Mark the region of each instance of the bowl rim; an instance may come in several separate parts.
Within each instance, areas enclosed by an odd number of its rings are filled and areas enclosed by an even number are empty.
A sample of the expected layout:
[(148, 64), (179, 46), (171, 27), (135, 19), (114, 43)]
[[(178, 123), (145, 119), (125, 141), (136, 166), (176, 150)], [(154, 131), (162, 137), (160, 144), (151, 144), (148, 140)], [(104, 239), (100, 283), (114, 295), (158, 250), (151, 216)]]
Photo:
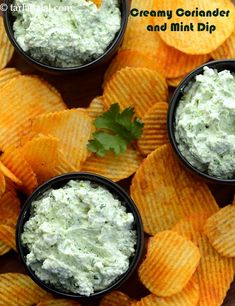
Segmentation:
[(95, 67), (101, 63), (107, 58), (112, 55), (113, 52), (119, 44), (120, 44), (125, 33), (128, 21), (129, 11), (129, 5), (128, 0), (120, 0), (121, 22), (121, 26), (119, 30), (116, 34), (114, 39), (104, 53), (96, 59), (80, 66), (66, 67), (56, 67), (48, 65), (38, 61), (25, 52), (20, 46), (17, 42), (14, 36), (14, 32), (10, 20), (11, 12), (9, 8), (11, 4), (12, 0), (4, 0), (4, 3), (7, 5), (8, 9), (3, 12), (3, 16), (5, 29), (9, 39), (13, 46), (20, 55), (27, 61), (39, 67), (39, 68), (53, 72), (67, 73), (72, 72), (79, 72), (90, 69)]
[[(142, 256), (144, 245), (144, 233), (142, 220), (139, 212), (133, 200), (124, 189), (117, 184), (103, 176), (87, 172), (73, 172), (67, 173), (55, 177), (47, 181), (38, 187), (28, 198), (25, 202), (20, 212), (16, 227), (16, 236), (15, 236), (18, 255), (26, 270), (29, 275), (34, 282), (46, 291), (58, 296), (65, 298), (84, 300), (99, 298), (124, 284), (134, 272)], [(48, 285), (37, 277), (34, 272), (26, 263), (25, 252), (21, 242), (21, 235), (25, 222), (29, 219), (25, 217), (31, 206), (32, 202), (45, 192), (47, 190), (51, 188), (56, 184), (70, 181), (71, 179), (78, 180), (88, 180), (104, 187), (117, 196), (127, 206), (129, 211), (133, 214), (134, 218), (137, 235), (136, 251), (131, 260), (128, 270), (109, 286), (102, 290), (94, 293), (88, 296), (60, 291), (52, 286)]]
[[(231, 59), (225, 59), (221, 60), (216, 60), (210, 61), (201, 65), (190, 72), (180, 83), (177, 87), (172, 96), (170, 100), (168, 112), (167, 117), (167, 127), (169, 140), (174, 152), (175, 152), (181, 163), (189, 170), (194, 174), (195, 174), (203, 179), (208, 182), (213, 183), (225, 185), (235, 185), (235, 179), (221, 179), (210, 175), (199, 170), (189, 163), (189, 162), (183, 155), (179, 149), (177, 142), (175, 138), (175, 130), (174, 126), (175, 120), (175, 113), (177, 108), (180, 101), (180, 96), (188, 85), (197, 75), (202, 74), (204, 66), (208, 66), (209, 68), (218, 69), (223, 64), (228, 65), (232, 63), (235, 64), (235, 60)], [(227, 69), (222, 69), (225, 70)]]

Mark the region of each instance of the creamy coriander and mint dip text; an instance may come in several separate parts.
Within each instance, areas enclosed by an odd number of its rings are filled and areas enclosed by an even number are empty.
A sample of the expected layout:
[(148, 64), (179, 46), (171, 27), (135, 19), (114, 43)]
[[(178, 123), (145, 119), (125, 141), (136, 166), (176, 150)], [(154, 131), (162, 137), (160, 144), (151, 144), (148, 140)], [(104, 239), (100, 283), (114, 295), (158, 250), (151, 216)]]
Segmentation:
[(13, 26), (15, 39), (23, 50), (36, 60), (45, 64), (56, 67), (72, 67), (79, 66), (92, 61), (103, 55), (114, 39), (121, 26), (121, 12), (119, 6), (119, 0), (102, 0), (102, 5), (98, 8), (92, 1), (80, 0), (48, 0), (44, 1), (38, 0), (15, 0), (13, 5), (19, 9), (12, 12), (15, 18)]
[(195, 81), (189, 85), (180, 101), (176, 111), (175, 124), (175, 135), (178, 146), (183, 156), (187, 159), (190, 164), (199, 170), (214, 177), (222, 179), (235, 179), (235, 75), (226, 70), (219, 72), (216, 70), (205, 67), (203, 74), (197, 75)]
[(136, 241), (136, 232), (133, 228), (134, 222), (134, 218), (132, 213), (127, 213), (125, 208), (120, 201), (113, 196), (108, 190), (103, 187), (94, 185), (88, 181), (80, 181), (71, 180), (63, 188), (57, 189), (51, 189), (46, 192), (37, 200), (32, 203), (30, 219), (24, 224), (24, 230), (21, 237), (23, 245), (26, 246), (29, 252), (26, 257), (26, 263), (35, 272), (36, 276), (44, 282), (62, 291), (79, 294), (86, 296), (106, 288), (128, 270), (130, 257), (134, 254)]

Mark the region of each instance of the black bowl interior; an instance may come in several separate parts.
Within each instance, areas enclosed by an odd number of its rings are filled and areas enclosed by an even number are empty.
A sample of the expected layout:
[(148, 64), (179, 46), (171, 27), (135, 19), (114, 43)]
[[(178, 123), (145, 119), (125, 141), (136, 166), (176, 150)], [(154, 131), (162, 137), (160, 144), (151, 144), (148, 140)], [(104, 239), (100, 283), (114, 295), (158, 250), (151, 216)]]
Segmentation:
[(129, 12), (129, 0), (119, 0), (121, 13), (121, 27), (114, 40), (107, 49), (105, 53), (96, 59), (90, 62), (80, 66), (70, 67), (54, 67), (43, 63), (38, 61), (31, 57), (28, 53), (24, 51), (17, 42), (14, 36), (13, 25), (15, 19), (11, 12), (10, 7), (14, 0), (4, 0), (4, 3), (7, 4), (8, 8), (4, 13), (4, 22), (6, 31), (11, 42), (15, 48), (27, 61), (35, 66), (41, 70), (57, 74), (60, 73), (78, 72), (95, 68), (105, 63), (110, 60), (117, 50), (121, 42), (125, 32), (128, 20)]
[[(129, 196), (120, 186), (101, 176), (89, 173), (68, 173), (70, 174), (65, 174), (52, 179), (41, 186), (28, 198), (22, 209), (18, 220), (16, 232), (16, 244), (21, 261), (31, 277), (39, 286), (52, 293), (63, 297), (76, 299), (98, 298), (110, 291), (122, 285), (131, 275), (134, 271), (142, 255), (144, 242), (144, 236), (142, 223), (140, 215), (134, 203)], [(34, 272), (26, 263), (26, 256), (28, 252), (27, 248), (23, 247), (21, 241), (21, 234), (23, 230), (25, 222), (29, 219), (31, 203), (43, 194), (49, 189), (58, 189), (64, 186), (69, 180), (87, 180), (104, 187), (107, 189), (121, 201), (126, 208), (127, 212), (131, 212), (134, 217), (134, 228), (137, 233), (136, 253), (130, 259), (130, 265), (128, 270), (123, 275), (107, 288), (93, 294), (88, 297), (76, 294), (63, 292), (44, 283), (36, 276)]]
[(203, 68), (206, 66), (210, 68), (216, 69), (219, 71), (228, 70), (231, 72), (235, 73), (235, 60), (220, 60), (216, 61), (213, 61), (206, 63), (192, 71), (179, 85), (173, 95), (170, 104), (168, 112), (168, 124), (167, 122), (168, 129), (169, 139), (174, 151), (179, 158), (179, 159), (188, 170), (204, 179), (205, 181), (211, 183), (224, 184), (228, 184), (235, 185), (235, 179), (227, 180), (214, 177), (200, 171), (192, 166), (182, 154), (179, 149), (175, 137), (175, 113), (177, 108), (180, 101), (187, 89), (187, 87), (190, 83), (190, 82), (194, 81), (196, 76), (203, 73)]

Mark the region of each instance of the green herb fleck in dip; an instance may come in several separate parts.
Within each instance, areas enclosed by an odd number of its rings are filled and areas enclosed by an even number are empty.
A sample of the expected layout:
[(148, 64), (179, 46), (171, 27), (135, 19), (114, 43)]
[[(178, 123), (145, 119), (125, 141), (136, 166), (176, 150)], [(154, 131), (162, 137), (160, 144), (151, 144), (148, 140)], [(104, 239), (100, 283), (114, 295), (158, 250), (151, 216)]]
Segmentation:
[(88, 181), (76, 181), (72, 180), (62, 188), (55, 190), (51, 189), (42, 195), (41, 198), (32, 203), (31, 214), (29, 220), (25, 223), (24, 230), (22, 234), (22, 244), (28, 248), (29, 252), (26, 257), (26, 262), (43, 282), (49, 284), (62, 291), (88, 296), (95, 292), (106, 288), (128, 270), (130, 257), (134, 254), (136, 241), (136, 231), (133, 230), (134, 218), (132, 213), (127, 213), (125, 208), (120, 201), (113, 196), (109, 191), (102, 187), (94, 185)]
[(119, 0), (103, 0), (101, 7), (98, 8), (92, 1), (80, 0), (49, 0), (45, 1), (37, 0), (14, 0), (13, 14), (16, 19), (13, 25), (14, 35), (16, 40), (23, 50), (28, 53), (31, 57), (43, 63), (56, 67), (75, 67), (90, 62), (104, 54), (107, 49), (114, 39), (121, 26), (121, 12), (119, 6)]
[(234, 179), (235, 177), (235, 82), (235, 75), (226, 70), (219, 72), (205, 66), (203, 74), (196, 76), (195, 82), (190, 84), (182, 98), (176, 111), (175, 128), (175, 135), (178, 146), (182, 154), (189, 162), (193, 166), (203, 172), (220, 179)]

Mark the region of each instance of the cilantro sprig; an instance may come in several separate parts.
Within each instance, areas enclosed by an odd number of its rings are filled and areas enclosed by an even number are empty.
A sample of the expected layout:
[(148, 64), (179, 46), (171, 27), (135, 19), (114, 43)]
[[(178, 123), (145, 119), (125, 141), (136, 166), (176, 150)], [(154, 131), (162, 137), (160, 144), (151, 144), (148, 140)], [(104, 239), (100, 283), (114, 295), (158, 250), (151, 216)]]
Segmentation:
[(106, 112), (105, 112), (94, 121), (94, 124), (97, 129), (97, 131), (92, 134), (93, 139), (89, 140), (89, 142), (87, 146), (90, 151), (102, 157), (106, 155), (107, 152), (111, 151), (118, 155), (123, 154), (126, 150), (128, 145), (133, 141), (137, 139), (142, 135), (144, 124), (135, 116), (135, 112), (133, 107), (129, 107), (121, 112), (119, 104), (116, 103), (111, 105), (110, 109)]

